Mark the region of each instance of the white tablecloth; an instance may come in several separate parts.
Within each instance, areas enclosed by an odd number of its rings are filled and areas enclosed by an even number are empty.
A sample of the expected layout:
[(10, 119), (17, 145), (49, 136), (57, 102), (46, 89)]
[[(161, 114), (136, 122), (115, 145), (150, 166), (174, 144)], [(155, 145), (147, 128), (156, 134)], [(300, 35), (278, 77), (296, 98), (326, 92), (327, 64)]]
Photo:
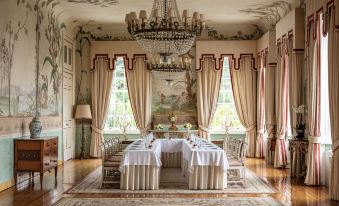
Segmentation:
[[(158, 189), (159, 184), (160, 168), (162, 164), (161, 160), (170, 162), (163, 164), (167, 167), (182, 167), (183, 172), (188, 180), (190, 189), (221, 189), (227, 187), (227, 181), (225, 178), (227, 172), (228, 164), (225, 152), (220, 148), (209, 142), (203, 141), (200, 148), (195, 147), (186, 140), (180, 139), (173, 139), (169, 140), (155, 140), (151, 149), (146, 149), (142, 140), (138, 140), (127, 147), (124, 151), (121, 163), (119, 168), (122, 173), (121, 182), (121, 189), (129, 189), (133, 190), (148, 189)], [(182, 157), (184, 161), (180, 161)]]
[(201, 148), (197, 147), (193, 148), (193, 142), (191, 145), (188, 141), (184, 140), (183, 140), (182, 144), (183, 158), (185, 160), (188, 162), (188, 169), (190, 173), (194, 173), (194, 166), (217, 166), (222, 168), (224, 172), (227, 172), (227, 170), (229, 166), (225, 152), (220, 148), (213, 144), (205, 141), (202, 142)]
[(149, 165), (160, 168), (162, 164), (161, 161), (161, 143), (158, 139), (152, 144), (152, 148), (150, 149), (146, 149), (144, 144), (142, 140), (137, 140), (130, 145), (124, 150), (122, 160), (121, 160), (119, 169), (121, 173), (125, 173), (125, 166), (136, 165)]
[(161, 152), (166, 153), (175, 153), (182, 152), (182, 145), (183, 139), (174, 139), (166, 140), (164, 139), (159, 141), (161, 141)]

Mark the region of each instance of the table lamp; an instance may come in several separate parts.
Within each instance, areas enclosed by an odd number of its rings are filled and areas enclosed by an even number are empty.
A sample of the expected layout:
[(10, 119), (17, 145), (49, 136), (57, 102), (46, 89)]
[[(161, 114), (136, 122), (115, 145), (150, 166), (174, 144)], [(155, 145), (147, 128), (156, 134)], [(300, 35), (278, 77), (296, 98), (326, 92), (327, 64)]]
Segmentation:
[(86, 144), (85, 146), (86, 141), (84, 135), (84, 120), (88, 119), (92, 119), (91, 111), (90, 106), (91, 105), (77, 105), (76, 109), (75, 118), (81, 120), (82, 126), (81, 143), (81, 150), (80, 157), (81, 159), (85, 158), (85, 150)]

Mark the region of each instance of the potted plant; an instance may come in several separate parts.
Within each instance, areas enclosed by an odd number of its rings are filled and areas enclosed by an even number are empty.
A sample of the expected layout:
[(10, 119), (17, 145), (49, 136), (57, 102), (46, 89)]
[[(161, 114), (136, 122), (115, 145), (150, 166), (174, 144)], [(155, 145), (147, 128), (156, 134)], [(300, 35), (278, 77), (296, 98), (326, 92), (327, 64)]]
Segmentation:
[(294, 112), (296, 113), (297, 121), (296, 126), (294, 127), (296, 134), (295, 133), (297, 139), (303, 139), (304, 137), (304, 133), (306, 128), (306, 124), (303, 121), (303, 116), (306, 112), (306, 108), (305, 105), (301, 105), (297, 107), (293, 107)]

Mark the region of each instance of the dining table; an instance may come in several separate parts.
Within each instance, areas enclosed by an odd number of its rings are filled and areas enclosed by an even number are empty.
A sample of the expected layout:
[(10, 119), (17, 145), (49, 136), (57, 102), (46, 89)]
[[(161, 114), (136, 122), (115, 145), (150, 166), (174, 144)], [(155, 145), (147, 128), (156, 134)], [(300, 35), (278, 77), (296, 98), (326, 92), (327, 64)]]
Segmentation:
[(181, 168), (181, 172), (188, 184), (188, 189), (196, 190), (223, 189), (227, 187), (227, 175), (228, 163), (226, 155), (223, 149), (212, 143), (206, 140), (191, 136), (185, 139), (140, 139), (133, 142), (124, 149), (122, 158), (119, 169), (121, 173), (121, 177), (120, 188), (124, 190), (154, 190), (159, 189), (161, 168)]

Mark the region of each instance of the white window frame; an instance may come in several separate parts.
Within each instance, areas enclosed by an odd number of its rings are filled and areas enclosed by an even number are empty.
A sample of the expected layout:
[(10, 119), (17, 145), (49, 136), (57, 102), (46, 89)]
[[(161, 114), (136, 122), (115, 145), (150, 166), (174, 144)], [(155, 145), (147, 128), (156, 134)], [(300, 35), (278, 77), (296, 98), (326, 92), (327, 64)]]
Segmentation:
[[(127, 82), (124, 65), (123, 62), (124, 62), (123, 57), (119, 57), (116, 61), (115, 67), (113, 75), (113, 79), (111, 89), (111, 100), (110, 104), (109, 113), (107, 116), (107, 122), (109, 118), (116, 118), (126, 116), (124, 115), (130, 116), (131, 121), (133, 126), (133, 123), (135, 126), (135, 121), (133, 115), (133, 113), (129, 114), (131, 113), (126, 114), (126, 110), (125, 105), (124, 107), (124, 112), (125, 114), (117, 114), (113, 113), (112, 115), (111, 111), (112, 107), (114, 107), (119, 104), (123, 105), (130, 104), (130, 100), (128, 94)], [(128, 100), (126, 103), (122, 102), (116, 103), (118, 102), (112, 103), (113, 100), (114, 102), (114, 96), (116, 92), (123, 92), (125, 96), (126, 94)], [(118, 127), (107, 127), (106, 123), (104, 130), (104, 134), (121, 134), (122, 130)], [(116, 86), (115, 84), (117, 80), (124, 80), (125, 87), (124, 89), (116, 90)], [(131, 127), (125, 132), (128, 134), (138, 134), (141, 132), (135, 127)], [(119, 77), (116, 75), (118, 75), (117, 71), (121, 71), (122, 69), (124, 73), (123, 77)]]
[[(235, 117), (238, 119), (237, 113), (236, 111), (234, 99), (233, 94), (231, 81), (229, 64), (227, 64), (223, 63), (223, 70), (222, 74), (221, 81), (230, 81), (231, 87), (230, 89), (225, 89), (221, 88), (221, 87), (223, 84), (223, 82), (219, 83), (221, 84), (219, 94), (219, 98), (220, 96), (220, 92), (231, 93), (232, 98), (231, 99), (231, 103), (227, 103), (223, 102), (224, 103), (219, 103), (219, 99), (218, 99), (217, 106), (217, 107), (220, 105), (230, 105), (235, 108), (234, 114), (235, 113)], [(232, 128), (230, 129), (229, 134), (246, 134), (245, 128), (243, 127), (239, 127), (241, 128)], [(217, 128), (213, 128), (212, 126), (211, 133), (212, 134), (225, 134), (225, 130), (219, 127)], [(229, 75), (229, 78), (224, 78), (226, 74), (227, 71)], [(228, 60), (228, 57), (224, 57), (224, 62)], [(217, 116), (221, 116), (215, 114), (213, 118), (214, 120)], [(234, 115), (232, 116), (234, 119)], [(225, 115), (226, 114), (222, 115), (225, 116)]]

